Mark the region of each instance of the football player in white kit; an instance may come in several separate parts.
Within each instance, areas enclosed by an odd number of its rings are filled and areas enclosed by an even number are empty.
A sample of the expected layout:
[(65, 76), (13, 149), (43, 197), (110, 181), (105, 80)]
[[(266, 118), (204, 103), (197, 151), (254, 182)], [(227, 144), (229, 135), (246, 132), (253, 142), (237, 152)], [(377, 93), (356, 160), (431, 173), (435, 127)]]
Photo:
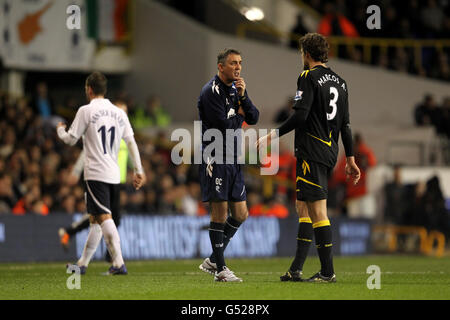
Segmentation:
[(134, 165), (134, 174), (133, 185), (137, 191), (142, 187), (146, 179), (142, 166), (139, 152), (134, 138), (134, 134), (128, 118), (125, 112), (115, 106), (105, 97), (107, 89), (107, 78), (99, 72), (94, 72), (86, 79), (85, 90), (89, 104), (79, 108), (70, 129), (66, 132), (66, 126), (60, 122), (57, 127), (58, 137), (65, 143), (73, 146), (82, 136), (85, 155), (84, 177), (86, 190), (86, 205), (90, 218), (90, 229), (82, 255), (76, 264), (80, 269), (80, 273), (84, 274), (91, 259), (103, 235), (112, 260), (112, 266), (108, 269), (108, 274), (117, 275), (128, 273), (122, 257), (119, 234), (111, 214), (112, 199), (119, 197), (120, 172), (117, 160), (121, 138), (125, 141), (128, 147), (130, 157)]

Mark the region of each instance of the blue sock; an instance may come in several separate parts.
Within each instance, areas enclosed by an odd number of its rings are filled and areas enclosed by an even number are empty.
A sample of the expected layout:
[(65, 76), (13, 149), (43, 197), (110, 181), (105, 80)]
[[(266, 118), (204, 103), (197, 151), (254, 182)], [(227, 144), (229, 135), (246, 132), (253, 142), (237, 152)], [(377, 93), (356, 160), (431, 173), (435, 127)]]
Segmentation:
[[(232, 238), (237, 231), (241, 224), (241, 223), (236, 220), (230, 216), (227, 220), (224, 227), (223, 238), (223, 250), (224, 252), (226, 248)], [(212, 263), (216, 263), (216, 260), (214, 256), (214, 251), (209, 258)]]
[(209, 234), (213, 252), (212, 256), (214, 256), (217, 267), (218, 272), (222, 271), (225, 266), (224, 253), (223, 255), (224, 249), (224, 232), (225, 224), (220, 223), (210, 222)]

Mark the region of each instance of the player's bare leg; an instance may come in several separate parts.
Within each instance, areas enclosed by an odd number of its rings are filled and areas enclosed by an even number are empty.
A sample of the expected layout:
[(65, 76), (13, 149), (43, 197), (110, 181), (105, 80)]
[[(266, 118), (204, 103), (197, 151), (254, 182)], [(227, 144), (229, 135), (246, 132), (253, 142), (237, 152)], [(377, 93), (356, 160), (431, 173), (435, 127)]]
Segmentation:
[(313, 235), (312, 222), (309, 216), (308, 208), (306, 202), (297, 200), (296, 203), (296, 208), (297, 214), (299, 218), (299, 224), (297, 238), (297, 245), (296, 254), (294, 259), (289, 269), (286, 274), (280, 277), (280, 281), (302, 281), (301, 277), (304, 263), (306, 259), (312, 239)]
[(326, 200), (318, 200), (320, 201), (307, 202), (308, 211), (311, 219), (316, 241), (316, 244), (321, 264), (321, 270), (309, 279), (308, 281), (315, 282), (335, 282), (336, 278), (334, 271), (332, 256), (332, 235), (330, 222), (327, 215)]
[(231, 212), (231, 215), (233, 219), (242, 224), (248, 217), (249, 214), (246, 201), (242, 201), (238, 202), (230, 202), (229, 204)]

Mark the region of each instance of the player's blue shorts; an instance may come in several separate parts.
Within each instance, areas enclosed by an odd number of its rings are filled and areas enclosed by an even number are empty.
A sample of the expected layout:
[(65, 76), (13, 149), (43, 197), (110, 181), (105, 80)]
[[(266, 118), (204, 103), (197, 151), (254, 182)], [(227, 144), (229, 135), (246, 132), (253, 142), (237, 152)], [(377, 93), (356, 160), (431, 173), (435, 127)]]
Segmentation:
[(201, 189), (202, 193), (202, 202), (213, 202), (226, 201), (237, 202), (246, 201), (246, 190), (241, 165), (239, 164), (217, 164), (213, 163), (209, 165), (204, 162), (199, 168)]

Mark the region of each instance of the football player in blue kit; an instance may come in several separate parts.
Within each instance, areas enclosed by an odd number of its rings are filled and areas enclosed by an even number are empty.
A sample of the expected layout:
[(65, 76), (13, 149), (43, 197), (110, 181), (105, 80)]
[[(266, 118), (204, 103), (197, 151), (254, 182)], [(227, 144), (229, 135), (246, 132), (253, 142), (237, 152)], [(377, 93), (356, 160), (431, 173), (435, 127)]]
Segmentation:
[[(224, 252), (229, 242), (240, 226), (248, 218), (248, 211), (246, 201), (246, 193), (243, 176), (242, 166), (238, 161), (241, 140), (238, 135), (229, 135), (230, 131), (240, 130), (244, 121), (249, 125), (255, 125), (259, 118), (259, 112), (250, 99), (246, 90), (246, 83), (241, 76), (242, 64), (242, 58), (240, 52), (234, 49), (226, 49), (219, 54), (217, 59), (218, 73), (202, 89), (198, 102), (199, 115), (202, 122), (202, 133), (204, 138), (208, 130), (214, 129), (222, 134), (223, 147), (214, 149), (210, 157), (204, 154), (210, 144), (216, 141), (202, 141), (202, 163), (200, 167), (200, 177), (202, 193), (202, 201), (210, 203), (211, 215), (209, 234), (213, 251), (210, 257), (206, 258), (199, 267), (203, 271), (215, 275), (215, 281), (224, 282), (243, 282), (225, 265)], [(230, 210), (231, 215), (227, 216)]]

